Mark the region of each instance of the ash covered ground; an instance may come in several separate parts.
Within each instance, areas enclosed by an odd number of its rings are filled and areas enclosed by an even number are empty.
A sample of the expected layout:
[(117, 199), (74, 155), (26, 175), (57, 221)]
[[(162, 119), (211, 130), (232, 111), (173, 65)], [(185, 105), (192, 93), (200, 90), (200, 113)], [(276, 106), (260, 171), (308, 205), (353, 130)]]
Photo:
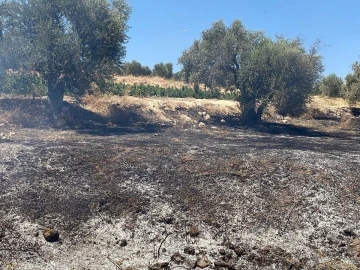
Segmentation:
[[(143, 125), (123, 127), (93, 122), (91, 126), (82, 125), (75, 127), (18, 127), (0, 126), (0, 133), (13, 133), (11, 138), (0, 138), (0, 269), (236, 269), (359, 269), (360, 263), (360, 137), (355, 135), (323, 133), (287, 125), (267, 124), (257, 128), (211, 125), (203, 127), (173, 127), (162, 125)], [(52, 243), (45, 240), (42, 234), (45, 227), (59, 230), (60, 240)]]

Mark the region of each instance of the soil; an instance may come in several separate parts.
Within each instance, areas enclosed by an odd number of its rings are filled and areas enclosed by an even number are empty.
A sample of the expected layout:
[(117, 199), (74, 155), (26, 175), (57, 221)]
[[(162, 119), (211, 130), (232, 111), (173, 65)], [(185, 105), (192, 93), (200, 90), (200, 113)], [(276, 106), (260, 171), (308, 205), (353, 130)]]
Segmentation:
[[(235, 115), (209, 113), (197, 104), (186, 111), (182, 110), (168, 110), (167, 118), (183, 113), (192, 120), (180, 124), (150, 119), (141, 108), (127, 107), (121, 111), (135, 117), (122, 118), (117, 114), (106, 115), (71, 102), (67, 103), (62, 119), (52, 120), (45, 117), (43, 101), (0, 99), (0, 174), (0, 269), (238, 269), (360, 269), (360, 136), (357, 130), (350, 132), (328, 132), (282, 123), (266, 122), (256, 128), (240, 125)], [(61, 237), (56, 242), (47, 242), (42, 234), (48, 230), (56, 230)]]

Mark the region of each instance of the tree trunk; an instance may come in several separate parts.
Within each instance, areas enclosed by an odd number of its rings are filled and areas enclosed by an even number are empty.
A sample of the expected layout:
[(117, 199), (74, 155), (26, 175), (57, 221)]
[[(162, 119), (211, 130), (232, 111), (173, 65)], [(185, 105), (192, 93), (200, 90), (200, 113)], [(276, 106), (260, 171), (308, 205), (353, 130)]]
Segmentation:
[(54, 84), (48, 84), (48, 95), (50, 110), (51, 115), (56, 118), (59, 114), (60, 115), (63, 109), (63, 102), (65, 90), (65, 87), (64, 82), (61, 81)]
[(243, 105), (242, 117), (242, 121), (247, 124), (252, 125), (254, 125), (260, 123), (261, 121), (262, 114), (265, 107), (265, 106), (262, 105), (257, 108), (255, 102), (251, 102)]

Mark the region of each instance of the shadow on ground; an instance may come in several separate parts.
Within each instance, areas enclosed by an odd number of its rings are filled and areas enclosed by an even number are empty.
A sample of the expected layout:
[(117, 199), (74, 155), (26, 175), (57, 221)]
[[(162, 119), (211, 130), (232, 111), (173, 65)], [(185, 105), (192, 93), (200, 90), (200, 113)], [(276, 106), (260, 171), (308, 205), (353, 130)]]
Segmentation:
[(75, 103), (64, 102), (64, 111), (61, 117), (54, 119), (49, 116), (48, 109), (48, 102), (44, 99), (30, 99), (13, 98), (9, 99), (0, 99), (0, 122), (6, 122), (26, 128), (46, 128), (50, 127), (55, 129), (68, 130), (73, 130), (80, 134), (85, 134), (101, 136), (107, 136), (131, 134), (160, 132), (169, 126), (160, 124), (150, 123), (134, 108), (119, 108), (115, 105), (110, 108), (111, 117), (106, 117), (88, 110)]
[[(346, 135), (334, 132), (324, 132), (315, 130), (311, 128), (304, 127), (298, 126), (291, 124), (280, 123), (268, 122), (264, 121), (260, 124), (256, 125), (250, 125), (243, 122), (240, 116), (224, 116), (218, 115), (213, 117), (214, 123), (212, 124), (225, 126), (237, 129), (246, 130), (271, 135), (287, 135), (291, 136), (312, 137), (334, 137), (338, 138)], [(225, 123), (221, 123), (221, 120), (225, 120)]]

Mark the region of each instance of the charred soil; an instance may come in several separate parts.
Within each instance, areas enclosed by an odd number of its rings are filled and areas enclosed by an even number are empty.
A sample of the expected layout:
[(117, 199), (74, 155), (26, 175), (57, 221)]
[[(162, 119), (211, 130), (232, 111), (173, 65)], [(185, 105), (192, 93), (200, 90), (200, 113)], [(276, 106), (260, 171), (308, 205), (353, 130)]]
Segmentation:
[[(360, 262), (360, 137), (353, 133), (330, 133), (284, 124), (268, 123), (256, 128), (232, 125), (230, 120), (208, 122), (205, 126), (191, 125), (174, 126), (167, 123), (152, 122), (138, 111), (130, 111), (137, 122), (120, 122), (69, 103), (67, 115), (61, 123), (54, 124), (44, 120), (32, 124), (29, 120), (22, 126), (17, 123), (0, 123), (0, 154), (0, 269), (191, 269), (195, 268), (222, 269), (359, 269)], [(48, 243), (42, 235), (49, 227), (59, 233), (59, 239)], [(5, 108), (5, 101), (2, 107), (2, 116), (15, 108)]]

